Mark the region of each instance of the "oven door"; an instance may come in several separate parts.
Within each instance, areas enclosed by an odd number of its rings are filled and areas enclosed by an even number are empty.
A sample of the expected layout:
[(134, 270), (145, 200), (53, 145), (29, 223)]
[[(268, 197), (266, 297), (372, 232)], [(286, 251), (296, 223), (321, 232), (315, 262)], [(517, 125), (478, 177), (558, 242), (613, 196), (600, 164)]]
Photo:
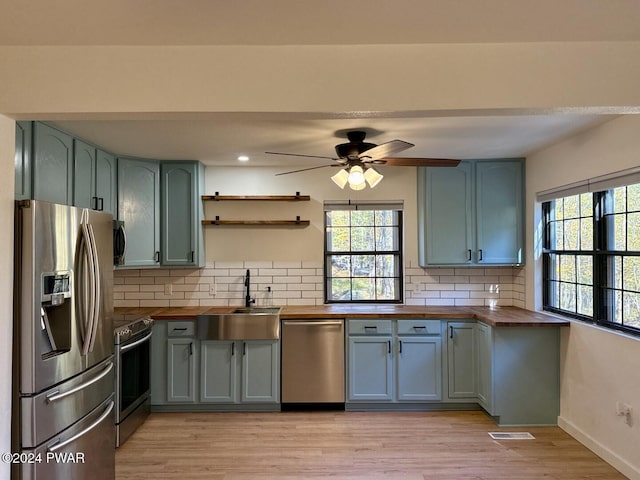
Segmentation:
[(150, 396), (150, 343), (152, 334), (152, 330), (147, 330), (133, 337), (123, 344), (116, 346), (117, 356), (116, 397), (116, 423), (120, 424), (124, 419)]

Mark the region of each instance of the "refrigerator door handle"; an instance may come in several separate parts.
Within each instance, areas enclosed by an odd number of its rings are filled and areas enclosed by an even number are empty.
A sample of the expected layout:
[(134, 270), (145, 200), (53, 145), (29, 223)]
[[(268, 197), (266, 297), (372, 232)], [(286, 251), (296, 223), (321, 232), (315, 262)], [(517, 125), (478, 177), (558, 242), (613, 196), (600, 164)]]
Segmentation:
[(75, 441), (86, 434), (97, 426), (106, 419), (113, 409), (114, 404), (112, 400), (105, 410), (97, 420), (92, 424), (75, 435), (66, 440), (46, 447), (49, 452), (55, 452), (63, 448), (67, 445)]
[(82, 354), (87, 355), (93, 348), (98, 327), (99, 313), (100, 306), (99, 303), (100, 278), (95, 237), (92, 226), (86, 223), (82, 223), (81, 227), (82, 237), (81, 242), (84, 259), (83, 264), (87, 266), (86, 271), (88, 278), (81, 279), (83, 293), (85, 297), (83, 303), (84, 307), (83, 332), (84, 330)]
[(90, 250), (93, 257), (93, 279), (91, 292), (93, 296), (92, 303), (94, 307), (92, 314), (92, 328), (90, 333), (90, 337), (89, 351), (93, 351), (94, 345), (98, 330), (100, 315), (100, 294), (101, 292), (99, 258), (95, 239), (95, 235), (92, 224), (88, 224), (88, 231), (91, 248)]
[(79, 385), (68, 391), (61, 393), (57, 390), (46, 396), (46, 402), (51, 403), (62, 399), (68, 396), (76, 393), (97, 382), (109, 374), (114, 367), (114, 363), (109, 363), (109, 365), (100, 373), (90, 380)]

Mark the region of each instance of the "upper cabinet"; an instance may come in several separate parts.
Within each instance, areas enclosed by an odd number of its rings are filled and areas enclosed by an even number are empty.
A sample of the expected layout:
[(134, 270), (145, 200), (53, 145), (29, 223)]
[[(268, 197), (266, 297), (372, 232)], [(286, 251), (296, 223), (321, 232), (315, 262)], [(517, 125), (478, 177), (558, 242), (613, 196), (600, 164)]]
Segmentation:
[(124, 267), (142, 267), (159, 266), (160, 262), (160, 169), (159, 162), (155, 161), (126, 158), (119, 158), (117, 171), (118, 183), (118, 220), (123, 221), (127, 237)]
[(33, 185), (32, 195), (33, 199), (61, 204), (72, 205), (73, 199), (73, 139), (70, 135), (42, 123), (37, 122), (33, 123)]
[(78, 139), (74, 139), (74, 206), (108, 212), (114, 215), (116, 211), (116, 160), (114, 156)]
[(518, 265), (524, 263), (524, 159), (508, 159), (463, 161), (456, 167), (433, 167), (419, 168), (418, 185), (419, 258), (421, 266), (440, 265)]
[(185, 161), (163, 162), (160, 167), (161, 177), (161, 263), (165, 266), (200, 266), (204, 264), (202, 229), (201, 225), (202, 215), (202, 203), (200, 199), (200, 192), (204, 190), (202, 184), (204, 176), (202, 171), (203, 167), (199, 162)]

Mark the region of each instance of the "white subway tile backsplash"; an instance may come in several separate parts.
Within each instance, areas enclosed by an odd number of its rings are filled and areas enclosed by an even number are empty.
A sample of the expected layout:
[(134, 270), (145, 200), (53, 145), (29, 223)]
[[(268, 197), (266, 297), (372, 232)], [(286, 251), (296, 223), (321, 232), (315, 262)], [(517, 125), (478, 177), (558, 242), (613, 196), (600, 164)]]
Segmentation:
[[(118, 307), (219, 306), (237, 306), (244, 304), (244, 280), (246, 269), (251, 269), (251, 294), (256, 300), (256, 305), (322, 305), (324, 301), (324, 276), (323, 263), (316, 261), (266, 261), (208, 262), (205, 269), (138, 269), (116, 270), (114, 274), (114, 304)], [(525, 308), (525, 269), (520, 267), (486, 267), (482, 268), (420, 267), (417, 262), (411, 261), (406, 265), (404, 283), (405, 287), (404, 300), (405, 305), (431, 306), (451, 306), (458, 305), (475, 306), (495, 304), (505, 306), (512, 305)], [(172, 285), (172, 295), (164, 295), (166, 284)], [(494, 292), (497, 284), (499, 292)]]

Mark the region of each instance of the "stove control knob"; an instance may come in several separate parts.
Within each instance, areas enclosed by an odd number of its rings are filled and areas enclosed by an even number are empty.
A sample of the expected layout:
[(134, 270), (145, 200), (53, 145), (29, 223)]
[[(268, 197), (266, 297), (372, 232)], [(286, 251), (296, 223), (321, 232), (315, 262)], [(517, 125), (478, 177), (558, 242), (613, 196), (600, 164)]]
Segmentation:
[(153, 319), (149, 318), (144, 318), (143, 321), (144, 325), (147, 326), (152, 325), (153, 323)]
[(119, 335), (122, 336), (129, 335), (133, 332), (132, 331), (129, 327), (125, 327), (119, 331)]

